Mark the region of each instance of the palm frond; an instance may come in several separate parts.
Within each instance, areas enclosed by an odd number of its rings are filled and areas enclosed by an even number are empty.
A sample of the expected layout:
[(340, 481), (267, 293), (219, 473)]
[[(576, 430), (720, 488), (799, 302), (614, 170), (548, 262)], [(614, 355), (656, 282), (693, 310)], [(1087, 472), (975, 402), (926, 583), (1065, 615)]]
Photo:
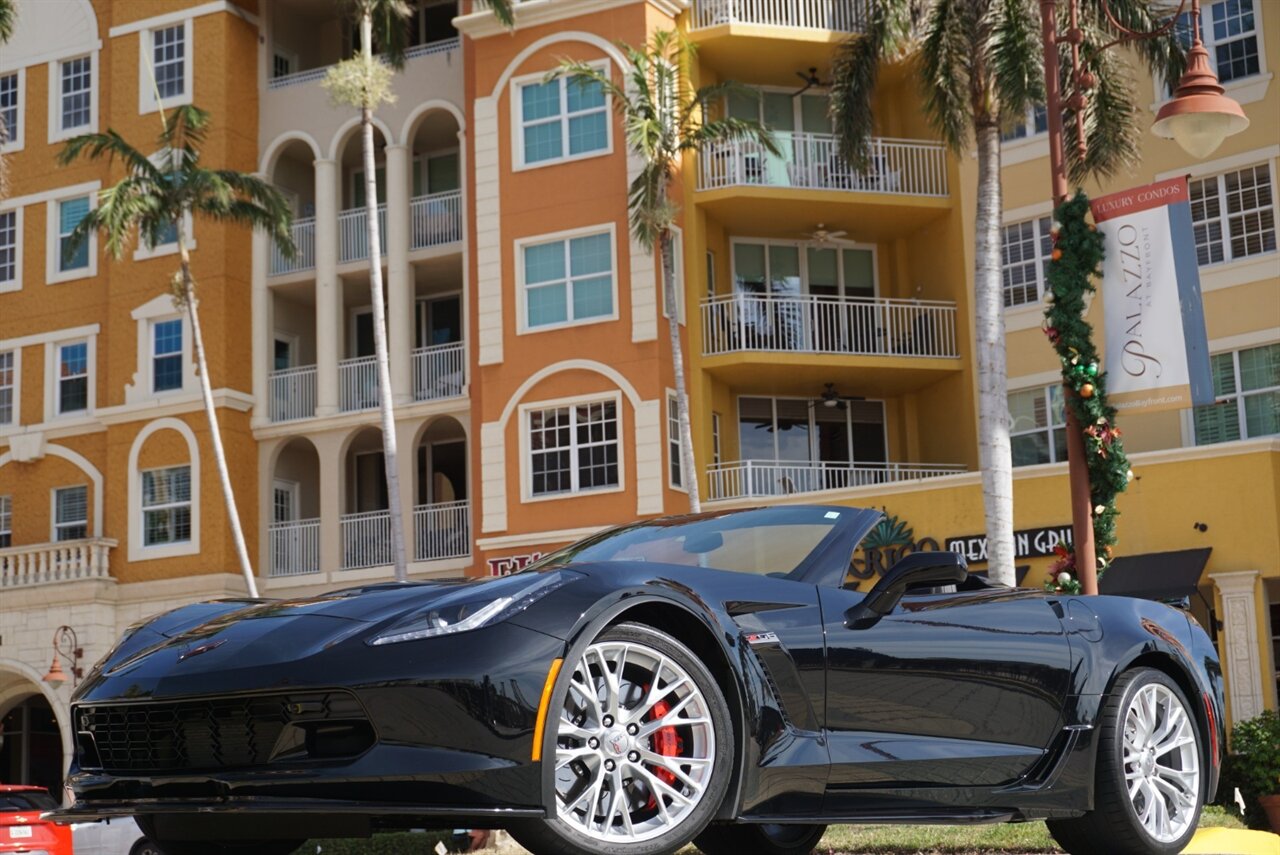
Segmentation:
[(0, 43), (6, 42), (11, 38), (16, 26), (17, 10), (16, 3), (12, 0), (0, 0)]
[(1038, 10), (1035, 4), (1024, 0), (995, 0), (992, 7), (992, 23), (989, 58), (989, 68), (999, 95), (1001, 110), (1005, 119), (1022, 116), (1033, 106), (1044, 103), (1043, 51)]
[(732, 117), (725, 117), (706, 122), (691, 131), (682, 142), (681, 150), (697, 150), (720, 142), (746, 142), (758, 144), (762, 149), (774, 156), (782, 156), (783, 152), (771, 130), (752, 120), (745, 120)]
[(974, 78), (973, 63), (985, 59), (986, 47), (978, 38), (976, 12), (965, 0), (937, 0), (931, 8), (924, 24), (924, 34), (920, 53), (921, 73), (926, 112), (935, 128), (946, 143), (956, 151), (964, 147), (974, 122), (974, 89), (985, 82)]
[(1093, 52), (1084, 58), (1084, 67), (1096, 76), (1099, 84), (1088, 93), (1084, 111), (1084, 129), (1087, 146), (1085, 158), (1081, 160), (1077, 146), (1078, 136), (1074, 113), (1068, 108), (1064, 113), (1064, 146), (1071, 180), (1078, 185), (1088, 178), (1104, 180), (1133, 167), (1140, 159), (1142, 131), (1138, 121), (1138, 111), (1133, 99), (1133, 83), (1131, 74), (1123, 58), (1113, 51), (1099, 52)]
[(63, 256), (64, 260), (70, 260), (94, 233), (101, 233), (105, 252), (119, 260), (132, 244), (134, 235), (141, 228), (141, 233), (153, 238), (159, 230), (146, 227), (148, 223), (161, 215), (163, 197), (156, 194), (156, 184), (145, 177), (131, 176), (99, 193), (97, 206), (89, 211), (68, 237)]
[[(1107, 34), (1106, 41), (1110, 41), (1122, 35), (1107, 18), (1105, 13), (1108, 9), (1118, 22), (1133, 31), (1143, 33), (1154, 32), (1166, 24), (1177, 7), (1174, 3), (1160, 3), (1149, 0), (1104, 0), (1080, 0), (1082, 24)], [(1179, 43), (1176, 26), (1159, 36), (1134, 40), (1127, 42), (1147, 70), (1162, 77), (1166, 81), (1176, 82), (1185, 70), (1186, 56), (1184, 47)], [(1098, 41), (1099, 46), (1107, 42)]]
[(66, 166), (81, 157), (91, 160), (98, 160), (105, 155), (109, 164), (118, 159), (122, 161), (128, 171), (133, 174), (144, 176), (153, 181), (161, 181), (161, 170), (146, 156), (125, 140), (112, 128), (104, 132), (79, 135), (68, 140), (56, 157), (59, 165)]
[(512, 0), (485, 0), (485, 3), (489, 8), (494, 17), (505, 27), (509, 29), (515, 29), (514, 5)]
[(914, 4), (911, 0), (881, 0), (872, 4), (866, 32), (848, 37), (839, 47), (832, 62), (832, 84), (830, 110), (842, 153), (856, 169), (867, 168), (869, 156), (869, 142), (875, 126), (872, 104), (881, 61), (900, 53), (911, 39)]
[(405, 0), (369, 0), (371, 21), (375, 42), (379, 45), (381, 58), (397, 72), (404, 69), (409, 38), (409, 20), (413, 13), (413, 5)]

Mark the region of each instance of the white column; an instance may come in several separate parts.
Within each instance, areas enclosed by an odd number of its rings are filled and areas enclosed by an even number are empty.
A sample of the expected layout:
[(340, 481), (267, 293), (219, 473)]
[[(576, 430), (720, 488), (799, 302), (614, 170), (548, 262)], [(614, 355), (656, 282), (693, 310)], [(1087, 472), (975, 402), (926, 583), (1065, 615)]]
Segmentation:
[(386, 227), (388, 303), (387, 319), (389, 342), (388, 349), (393, 399), (397, 407), (412, 401), (411, 353), (413, 346), (414, 320), (414, 282), (408, 257), (410, 237), (409, 210), (411, 173), (408, 148), (403, 145), (387, 145), (385, 149), (387, 193), (387, 216)]
[(313, 438), (320, 466), (319, 478), (320, 558), (320, 569), (330, 579), (336, 579), (336, 573), (341, 565), (341, 530), (342, 498), (344, 487), (342, 474), (345, 460), (342, 454), (342, 438), (340, 434), (326, 434)]
[(255, 229), (252, 236), (251, 321), (252, 394), (255, 402), (251, 424), (255, 427), (268, 423), (270, 419), (270, 409), (268, 375), (272, 355), (271, 338), (273, 332), (271, 295), (266, 282), (266, 272), (270, 254), (270, 242), (262, 229)]
[(316, 416), (329, 416), (339, 412), (337, 364), (342, 357), (341, 336), (343, 298), (341, 281), (336, 272), (338, 257), (339, 171), (337, 162), (330, 159), (315, 160), (315, 214), (316, 298), (315, 302), (317, 374)]
[(1231, 722), (1240, 722), (1260, 714), (1264, 710), (1259, 644), (1257, 630), (1258, 613), (1257, 606), (1258, 571), (1245, 571), (1211, 575), (1222, 601), (1223, 653), (1226, 689)]

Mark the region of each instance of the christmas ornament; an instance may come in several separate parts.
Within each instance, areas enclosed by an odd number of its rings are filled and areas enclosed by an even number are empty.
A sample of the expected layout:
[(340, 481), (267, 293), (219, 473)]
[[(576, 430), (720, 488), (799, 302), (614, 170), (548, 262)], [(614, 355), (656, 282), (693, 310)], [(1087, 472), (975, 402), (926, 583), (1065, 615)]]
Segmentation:
[(1079, 390), (1080, 396), (1087, 399), (1092, 398), (1095, 392), (1095, 386), (1091, 383), (1084, 383)]
[(1067, 572), (1063, 571), (1057, 575), (1057, 580), (1060, 585), (1065, 585), (1071, 581), (1071, 574)]

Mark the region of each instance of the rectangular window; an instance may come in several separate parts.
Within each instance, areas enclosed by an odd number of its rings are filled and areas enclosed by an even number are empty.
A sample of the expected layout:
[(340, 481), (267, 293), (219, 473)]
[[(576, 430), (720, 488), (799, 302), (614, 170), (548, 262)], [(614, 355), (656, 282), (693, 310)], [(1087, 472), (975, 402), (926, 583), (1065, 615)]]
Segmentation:
[(87, 486), (82, 485), (55, 489), (53, 494), (54, 514), (54, 525), (53, 538), (54, 542), (82, 539), (88, 536), (88, 519)]
[(668, 466), (671, 486), (675, 488), (684, 488), (682, 447), (678, 403), (676, 396), (670, 394), (667, 399), (668, 455)]
[(91, 122), (92, 94), (92, 74), (91, 57), (86, 56), (65, 61), (60, 64), (60, 130), (66, 131), (89, 126)]
[(1216, 404), (1193, 408), (1193, 416), (1196, 445), (1202, 445), (1248, 438), (1280, 434), (1280, 342), (1211, 356), (1211, 366)]
[(1008, 404), (1011, 420), (1011, 445), (1013, 466), (1017, 466), (1066, 461), (1065, 417), (1061, 385), (1054, 384), (1049, 386), (1012, 392), (1008, 396)]
[[(1224, 0), (1207, 5), (1201, 17), (1201, 38), (1210, 58), (1210, 64), (1222, 83), (1260, 74), (1262, 70), (1254, 5), (1256, 0)], [(1190, 12), (1183, 12), (1176, 26), (1177, 36), (1184, 49), (1189, 49), (1193, 41)], [(1170, 83), (1166, 82), (1165, 95), (1170, 98), (1172, 90)]]
[(287, 76), (293, 73), (294, 63), (293, 57), (278, 53), (273, 53), (272, 70), (272, 74), (273, 78), (279, 78)]
[(152, 31), (153, 61), (156, 88), (161, 99), (166, 99), (185, 95), (185, 24), (181, 23), (173, 26)]
[(0, 212), (0, 285), (17, 282), (17, 210)]
[(1046, 106), (1037, 105), (1027, 110), (1025, 115), (1020, 117), (1011, 125), (1001, 132), (1001, 141), (1010, 141), (1025, 138), (1047, 132), (1048, 127)]
[(13, 351), (0, 352), (0, 425), (13, 425), (14, 419), (16, 384), (15, 358)]
[(569, 494), (613, 487), (620, 485), (620, 459), (617, 406), (614, 401), (608, 400), (530, 411), (528, 424), (531, 456), (530, 465), (532, 496)]
[(58, 414), (88, 410), (89, 371), (88, 366), (88, 345), (85, 341), (58, 346)]
[(598, 234), (523, 246), (526, 324), (530, 329), (579, 322), (613, 315), (613, 258), (612, 235), (606, 231)]
[(1002, 271), (1005, 308), (1036, 303), (1040, 300), (1045, 288), (1048, 264), (1052, 250), (1052, 238), (1050, 234), (1050, 217), (1045, 217), (1002, 226)]
[(189, 542), (191, 538), (191, 502), (190, 467), (185, 465), (142, 472), (142, 502), (144, 546), (151, 546)]
[(1269, 164), (1261, 164), (1237, 171), (1190, 181), (1191, 207), (1198, 263), (1203, 266), (1276, 251), (1277, 245), (1274, 196)]
[(524, 164), (547, 163), (584, 156), (608, 149), (608, 100), (602, 86), (598, 82), (563, 77), (548, 81), (519, 85), (520, 131)]
[(4, 135), (2, 141), (11, 141), (17, 138), (21, 131), (19, 124), (21, 120), (21, 111), (19, 102), (18, 73), (15, 72), (0, 76), (0, 120), (4, 126)]
[(12, 546), (12, 498), (9, 496), (0, 496), (0, 548), (6, 548)]
[(89, 240), (84, 240), (74, 252), (70, 252), (72, 234), (91, 209), (89, 197), (85, 196), (58, 202), (58, 217), (59, 231), (58, 250), (59, 254), (57, 270), (63, 272), (89, 268)]
[(160, 392), (181, 389), (183, 385), (183, 368), (182, 361), (183, 339), (183, 323), (179, 318), (155, 323), (152, 328), (152, 366), (153, 392)]

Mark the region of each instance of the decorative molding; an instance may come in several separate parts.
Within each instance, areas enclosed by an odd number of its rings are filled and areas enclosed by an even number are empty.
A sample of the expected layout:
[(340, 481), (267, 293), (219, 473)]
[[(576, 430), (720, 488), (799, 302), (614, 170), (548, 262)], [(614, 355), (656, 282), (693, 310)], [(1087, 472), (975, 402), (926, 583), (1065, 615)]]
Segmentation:
[[(645, 400), (635, 407), (635, 431), (634, 440), (635, 450), (637, 515), (658, 514), (663, 511), (663, 490), (667, 468), (664, 464), (662, 419), (664, 406), (660, 400)], [(626, 462), (620, 454), (620, 464)]]
[(482, 424), (481, 431), (481, 482), (482, 504), (481, 532), (505, 531), (507, 527), (506, 488), (506, 475), (504, 422)]
[[(103, 517), (103, 476), (96, 466), (81, 454), (69, 448), (54, 444), (46, 444), (43, 448), (43, 454), (61, 458), (75, 465), (89, 477), (92, 484), (93, 501), (92, 537), (98, 538), (102, 537)], [(11, 450), (0, 454), (0, 468), (11, 462), (35, 462), (33, 461), (23, 461), (17, 458), (13, 449), (11, 436)], [(32, 436), (24, 433), (23, 437)]]
[(642, 401), (634, 386), (619, 372), (611, 366), (594, 360), (578, 359), (568, 359), (546, 366), (530, 375), (510, 396), (497, 423), (504, 431), (512, 413), (525, 394), (540, 381), (554, 374), (571, 370), (583, 370), (595, 372), (611, 380), (627, 397), (634, 408), (638, 408)]
[(477, 262), (477, 283), (478, 364), (483, 365), (500, 364), (503, 360), (502, 238), (500, 212), (500, 160), (498, 138), (498, 96), (475, 99), (475, 247)]
[(3, 211), (35, 204), (46, 203), (52, 200), (61, 199), (98, 192), (102, 185), (100, 179), (75, 185), (54, 188), (22, 196), (17, 196), (0, 199), (0, 211)]
[(1247, 257), (1229, 262), (1200, 267), (1201, 292), (1208, 292), (1280, 277), (1280, 253), (1274, 251), (1264, 254)]
[(252, 13), (240, 8), (228, 0), (213, 0), (203, 4), (178, 11), (142, 19), (110, 28), (108, 34), (110, 38), (116, 38), (145, 30), (157, 29), (191, 19), (217, 13), (225, 12), (241, 18), (254, 26), (261, 26), (258, 17)]
[(1226, 352), (1264, 345), (1280, 341), (1280, 327), (1273, 327), (1268, 329), (1258, 330), (1247, 333), (1209, 340), (1209, 352), (1213, 354)]
[(1223, 605), (1223, 639), (1225, 651), (1225, 672), (1231, 719), (1235, 722), (1246, 720), (1260, 714), (1264, 708), (1262, 679), (1258, 648), (1256, 592), (1259, 575), (1256, 570), (1209, 575), (1219, 592)]
[[(186, 314), (174, 305), (173, 297), (169, 294), (160, 294), (132, 311), (130, 316), (136, 321), (136, 369), (132, 376), (132, 381), (124, 386), (125, 406), (135, 406), (168, 402), (184, 396), (187, 391), (196, 389), (198, 385), (192, 349), (192, 337)], [(163, 320), (180, 320), (182, 325), (182, 347), (181, 352), (182, 376), (182, 386), (177, 389), (160, 392), (153, 392), (153, 378), (152, 325)]]
[(1030, 161), (1048, 157), (1049, 151), (1049, 145), (1047, 133), (1041, 133), (1030, 137), (1001, 143), (1001, 168), (1007, 167)]
[(0, 350), (14, 349), (72, 339), (92, 337), (100, 334), (100, 324), (96, 323), (77, 327), (60, 329), (13, 338), (0, 341)]
[(58, 3), (37, 0), (23, 4), (12, 38), (0, 54), (0, 73), (42, 64), (102, 50), (97, 17), (90, 0), (64, 0)]
[[(188, 555), (198, 555), (200, 551), (201, 507), (200, 452), (194, 432), (186, 422), (176, 418), (164, 417), (150, 422), (137, 433), (129, 451), (127, 475), (127, 501), (128, 533), (127, 560), (131, 562)], [(138, 468), (138, 459), (142, 449), (149, 437), (162, 430), (173, 430), (183, 437), (187, 447), (190, 472), (190, 539), (185, 543), (144, 546), (141, 483), (141, 474)]]

